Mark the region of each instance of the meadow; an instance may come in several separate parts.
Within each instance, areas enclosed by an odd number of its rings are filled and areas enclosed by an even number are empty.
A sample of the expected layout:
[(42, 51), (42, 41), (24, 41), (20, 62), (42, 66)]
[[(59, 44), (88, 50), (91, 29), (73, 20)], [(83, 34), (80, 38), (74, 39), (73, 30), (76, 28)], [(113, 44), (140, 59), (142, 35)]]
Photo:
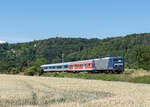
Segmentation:
[(29, 76), (13, 75), (9, 75), (1, 74), (0, 77), (0, 106), (3, 107), (149, 107), (150, 105), (150, 85), (148, 84), (138, 84), (125, 82), (113, 81), (91, 80), (85, 79), (69, 78), (65, 77), (61, 78), (51, 77), (39, 77), (35, 76), (33, 77)]

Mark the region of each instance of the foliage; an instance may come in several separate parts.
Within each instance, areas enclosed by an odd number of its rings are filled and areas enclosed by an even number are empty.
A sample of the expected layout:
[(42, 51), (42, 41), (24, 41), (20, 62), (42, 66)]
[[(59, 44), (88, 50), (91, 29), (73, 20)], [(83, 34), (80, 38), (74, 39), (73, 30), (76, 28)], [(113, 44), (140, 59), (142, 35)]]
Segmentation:
[(16, 68), (12, 68), (10, 72), (12, 74), (18, 74), (19, 72), (20, 71)]
[(137, 64), (138, 68), (142, 68), (148, 70), (150, 70), (150, 65), (149, 67), (150, 63), (150, 46), (140, 46), (136, 47), (136, 48), (135, 52), (136, 50)]
[(31, 76), (35, 75), (36, 71), (36, 68), (34, 67), (28, 67), (30, 68), (26, 68), (24, 72), (24, 75), (28, 75)]
[(43, 71), (40, 67), (41, 65), (46, 64), (49, 62), (45, 59), (43, 58), (39, 58), (41, 59), (37, 59), (33, 64), (33, 68), (34, 66), (36, 70), (36, 74), (41, 75), (42, 75)]

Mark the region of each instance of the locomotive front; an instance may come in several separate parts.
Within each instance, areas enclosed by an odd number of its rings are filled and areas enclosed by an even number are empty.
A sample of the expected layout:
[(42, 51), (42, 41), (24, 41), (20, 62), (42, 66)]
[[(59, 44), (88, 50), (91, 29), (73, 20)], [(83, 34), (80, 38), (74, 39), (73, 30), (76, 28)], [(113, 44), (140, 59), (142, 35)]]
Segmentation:
[(118, 72), (119, 73), (120, 71), (120, 73), (124, 71), (124, 58), (122, 57), (114, 57), (113, 60), (113, 66), (114, 70)]

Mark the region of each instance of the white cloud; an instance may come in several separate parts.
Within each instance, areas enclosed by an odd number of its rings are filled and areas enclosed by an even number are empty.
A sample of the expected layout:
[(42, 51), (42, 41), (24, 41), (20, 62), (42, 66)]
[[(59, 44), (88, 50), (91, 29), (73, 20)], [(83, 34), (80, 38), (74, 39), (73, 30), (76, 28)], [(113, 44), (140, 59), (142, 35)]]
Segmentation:
[(7, 43), (5, 41), (1, 41), (0, 39), (0, 44), (2, 44)]

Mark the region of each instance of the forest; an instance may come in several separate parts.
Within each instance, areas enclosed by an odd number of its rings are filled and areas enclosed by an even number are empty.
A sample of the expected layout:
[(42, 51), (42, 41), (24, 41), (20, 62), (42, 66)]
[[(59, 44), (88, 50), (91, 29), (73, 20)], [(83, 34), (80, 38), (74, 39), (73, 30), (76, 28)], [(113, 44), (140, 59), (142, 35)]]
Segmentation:
[[(37, 40), (29, 42), (21, 43), (17, 43), (9, 44), (11, 43), (0, 44), (0, 73), (8, 73), (12, 74), (23, 73), (31, 73), (33, 76), (35, 73), (39, 75), (41, 70), (39, 66), (43, 64), (58, 63), (62, 62), (62, 54), (64, 54), (64, 60), (65, 62), (72, 61), (88, 59), (98, 58), (110, 56), (123, 56), (125, 60), (125, 67), (129, 69), (139, 69), (150, 70), (150, 33), (143, 33), (139, 34), (132, 34), (125, 36), (118, 37), (114, 37), (102, 39), (94, 38), (90, 39), (82, 38), (60, 38), (62, 37), (51, 38), (43, 40)], [(31, 71), (35, 71), (36, 72), (31, 72)]]

